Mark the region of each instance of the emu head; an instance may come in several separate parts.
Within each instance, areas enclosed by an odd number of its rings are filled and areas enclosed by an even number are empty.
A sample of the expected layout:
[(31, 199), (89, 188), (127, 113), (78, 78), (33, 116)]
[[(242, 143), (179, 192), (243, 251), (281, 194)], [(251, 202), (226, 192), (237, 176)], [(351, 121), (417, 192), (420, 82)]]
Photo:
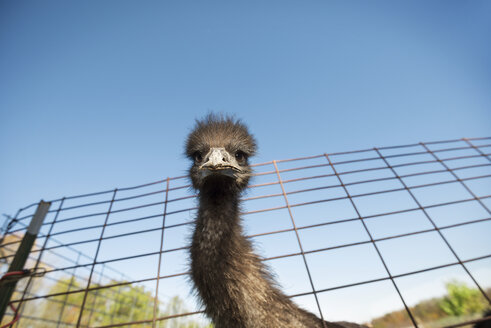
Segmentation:
[(247, 186), (251, 172), (248, 161), (249, 157), (254, 155), (256, 148), (256, 142), (243, 123), (230, 117), (220, 115), (210, 114), (203, 119), (197, 121), (193, 131), (189, 134), (186, 144), (186, 155), (192, 162), (189, 174), (193, 187), (201, 192), (207, 191), (231, 191), (239, 192)]

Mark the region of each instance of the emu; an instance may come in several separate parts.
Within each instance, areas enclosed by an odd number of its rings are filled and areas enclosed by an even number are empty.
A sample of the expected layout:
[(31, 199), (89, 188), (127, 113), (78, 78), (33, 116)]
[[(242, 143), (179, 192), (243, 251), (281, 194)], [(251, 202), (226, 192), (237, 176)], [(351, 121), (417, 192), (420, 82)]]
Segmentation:
[(323, 327), (328, 328), (351, 327), (362, 327), (356, 324), (345, 322), (324, 322), (313, 314), (298, 307), (286, 296), (280, 290), (258, 255), (254, 254), (251, 242), (244, 236), (240, 214), (240, 196), (248, 184), (252, 172), (247, 160), (256, 153), (256, 141), (242, 122), (229, 117), (210, 114), (202, 120), (197, 121), (194, 129), (187, 138), (185, 152), (192, 162), (189, 173), (193, 188), (198, 191), (199, 208), (190, 250), (191, 268), (191, 276), (198, 294), (204, 306), (205, 313), (213, 322), (216, 328), (284, 328), (288, 327), (303, 328)]

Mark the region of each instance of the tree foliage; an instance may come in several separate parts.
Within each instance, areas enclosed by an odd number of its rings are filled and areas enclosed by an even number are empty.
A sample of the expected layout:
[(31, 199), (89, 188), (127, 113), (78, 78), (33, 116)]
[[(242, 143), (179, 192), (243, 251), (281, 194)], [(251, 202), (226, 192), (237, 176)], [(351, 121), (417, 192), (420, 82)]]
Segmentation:
[(470, 288), (463, 283), (454, 280), (446, 284), (447, 294), (440, 302), (440, 306), (443, 311), (449, 315), (454, 316), (458, 316), (484, 312), (486, 308), (486, 301), (483, 299), (479, 290)]
[[(489, 306), (479, 290), (471, 288), (463, 283), (454, 280), (446, 283), (446, 295), (439, 298), (434, 298), (422, 301), (410, 308), (411, 312), (419, 323), (425, 323), (425, 326), (431, 327), (433, 322), (435, 326), (443, 326), (447, 324), (437, 324), (440, 322), (450, 319), (459, 321), (456, 317), (467, 316), (468, 320), (472, 317), (479, 317), (483, 312)], [(389, 328), (406, 327), (413, 326), (405, 309), (388, 313), (371, 321), (372, 328)], [(488, 294), (491, 294), (491, 290), (488, 290)], [(453, 322), (450, 320), (448, 324)]]
[[(153, 318), (155, 299), (153, 294), (142, 286), (130, 284), (106, 288), (94, 289), (87, 293), (80, 326), (100, 326), (149, 320)], [(45, 321), (36, 321), (36, 327), (44, 328), (53, 327), (54, 322), (61, 322), (65, 325), (72, 325), (77, 323), (84, 297), (84, 292), (67, 293), (67, 292), (80, 290), (84, 288), (81, 284), (73, 278), (61, 279), (50, 289), (49, 294), (61, 294), (45, 300), (40, 308), (38, 317)], [(165, 303), (159, 302), (156, 311), (156, 318), (187, 312), (183, 300), (175, 296)], [(200, 328), (206, 325), (185, 317), (159, 321), (158, 327), (167, 328)], [(135, 327), (151, 327), (151, 323), (138, 323), (130, 326)], [(91, 288), (101, 287), (92, 284)], [(114, 280), (111, 284), (117, 284)]]

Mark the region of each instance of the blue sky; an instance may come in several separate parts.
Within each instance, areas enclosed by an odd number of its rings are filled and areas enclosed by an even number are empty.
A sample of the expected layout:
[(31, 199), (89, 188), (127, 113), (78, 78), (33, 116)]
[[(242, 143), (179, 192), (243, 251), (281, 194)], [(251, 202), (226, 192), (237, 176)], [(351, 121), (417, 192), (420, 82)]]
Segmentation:
[(491, 135), (491, 5), (489, 1), (417, 1), (405, 2), (383, 1), (208, 1), (49, 1), (1, 1), (0, 9), (0, 213), (14, 214), (18, 208), (40, 200), (134, 185), (184, 174), (188, 164), (183, 155), (183, 141), (196, 119), (211, 111), (233, 114), (245, 121), (258, 140), (260, 154), (252, 161), (257, 162), (357, 149), (466, 137), (482, 137)]

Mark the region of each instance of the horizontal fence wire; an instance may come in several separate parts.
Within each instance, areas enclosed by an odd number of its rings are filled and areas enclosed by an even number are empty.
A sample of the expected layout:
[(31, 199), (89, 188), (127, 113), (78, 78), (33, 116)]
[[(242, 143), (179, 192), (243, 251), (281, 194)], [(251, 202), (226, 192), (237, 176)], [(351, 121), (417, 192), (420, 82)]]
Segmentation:
[[(337, 293), (383, 284), (391, 298), (406, 315), (402, 326), (426, 326), (426, 322), (415, 306), (425, 295), (413, 295), (405, 280), (440, 273), (440, 277), (424, 282), (443, 285), (448, 272), (463, 280), (490, 306), (490, 285), (481, 272), (491, 272), (491, 249), (479, 238), (491, 232), (491, 137), (438, 141), (325, 154), (253, 164), (254, 174), (252, 182), (243, 196), (242, 215), (248, 238), (255, 244), (265, 263), (273, 268), (280, 279), (288, 279), (287, 294), (320, 317), (329, 320), (337, 317), (328, 305)], [(19, 282), (11, 302), (19, 307), (21, 316), (15, 327), (34, 325), (88, 327), (165, 327), (173, 321), (174, 327), (191, 325), (206, 327), (207, 321), (192, 293), (188, 269), (189, 234), (193, 227), (197, 208), (196, 195), (192, 194), (187, 177), (178, 176), (136, 186), (54, 199), (25, 267), (46, 269), (44, 277)], [(36, 208), (35, 203), (19, 210), (6, 226), (0, 245), (0, 269), (6, 271), (13, 258)], [(352, 249), (364, 250), (367, 259), (344, 259), (342, 264), (355, 269), (359, 260), (380, 271), (376, 274), (354, 274), (352, 270), (333, 277), (328, 270), (337, 263), (323, 263), (322, 259), (337, 258), (339, 251), (350, 255)], [(459, 326), (477, 319), (465, 316), (456, 320), (433, 323), (434, 327)], [(434, 259), (420, 253), (420, 242), (437, 251)], [(476, 233), (473, 249), (465, 246), (468, 232)], [(9, 309), (2, 323), (6, 323), (15, 316)], [(287, 269), (280, 267), (282, 262), (291, 264)], [(372, 318), (356, 320), (368, 324)]]

